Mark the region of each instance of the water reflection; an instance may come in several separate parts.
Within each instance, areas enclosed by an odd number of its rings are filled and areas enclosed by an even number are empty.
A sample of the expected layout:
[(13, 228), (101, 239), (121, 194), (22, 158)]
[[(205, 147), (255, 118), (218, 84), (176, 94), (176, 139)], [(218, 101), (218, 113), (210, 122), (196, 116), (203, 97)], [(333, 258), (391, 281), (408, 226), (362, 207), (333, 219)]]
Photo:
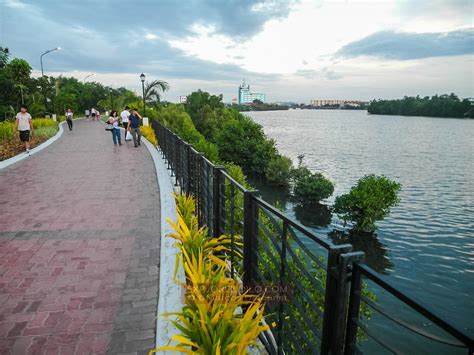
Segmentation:
[(388, 250), (386, 245), (380, 242), (376, 233), (361, 232), (352, 230), (348, 232), (334, 229), (327, 234), (335, 244), (340, 244), (349, 243), (353, 245), (354, 251), (363, 251), (365, 254), (365, 263), (375, 270), (381, 273), (388, 274), (393, 267), (394, 266), (388, 255)]
[(332, 214), (331, 209), (327, 206), (323, 204), (299, 204), (295, 205), (294, 210), (296, 219), (306, 226), (315, 228), (318, 227), (324, 227), (328, 226), (331, 222), (332, 218)]
[(254, 178), (249, 178), (249, 182), (258, 190), (260, 196), (264, 198), (266, 201), (272, 205), (282, 209), (286, 209), (287, 203), (290, 202), (290, 194), (288, 188), (271, 186), (266, 185), (262, 182), (257, 180)]

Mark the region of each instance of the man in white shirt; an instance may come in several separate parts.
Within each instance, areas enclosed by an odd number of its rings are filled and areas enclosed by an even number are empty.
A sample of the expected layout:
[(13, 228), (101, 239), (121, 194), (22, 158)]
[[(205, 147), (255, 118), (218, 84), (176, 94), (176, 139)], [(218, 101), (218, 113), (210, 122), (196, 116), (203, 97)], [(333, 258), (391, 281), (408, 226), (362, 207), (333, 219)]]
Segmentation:
[(21, 141), (25, 143), (26, 154), (29, 154), (30, 144), (30, 131), (33, 132), (33, 126), (32, 119), (31, 115), (27, 111), (28, 109), (26, 105), (21, 105), (20, 112), (16, 114), (15, 129), (19, 131), (19, 136)]
[(124, 140), (127, 142), (125, 139), (127, 131), (129, 121), (130, 111), (129, 113), (129, 108), (127, 105), (122, 112), (121, 111), (120, 117), (121, 115), (122, 125), (125, 129), (125, 135)]

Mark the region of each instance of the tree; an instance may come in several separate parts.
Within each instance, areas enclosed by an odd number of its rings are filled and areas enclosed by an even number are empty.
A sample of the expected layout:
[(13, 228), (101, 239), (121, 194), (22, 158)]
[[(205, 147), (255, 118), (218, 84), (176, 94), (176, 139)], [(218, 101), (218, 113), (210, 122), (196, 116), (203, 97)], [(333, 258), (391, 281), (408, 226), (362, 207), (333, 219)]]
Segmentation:
[(224, 103), (222, 101), (222, 95), (211, 95), (210, 93), (199, 90), (187, 96), (187, 100), (184, 106), (186, 110), (192, 119), (198, 131), (202, 133), (204, 137), (212, 142), (215, 142), (218, 134), (224, 124), (232, 115), (232, 113), (226, 111)]
[(220, 156), (223, 161), (232, 162), (241, 166), (244, 172), (264, 176), (269, 163), (277, 154), (274, 141), (267, 138), (264, 133), (262, 127), (247, 117), (242, 116), (242, 118), (225, 123), (217, 138), (217, 144)]
[(19, 90), (21, 97), (21, 103), (24, 104), (24, 91), (27, 89), (25, 85), (30, 76), (32, 68), (26, 60), (15, 58), (7, 64), (7, 69), (10, 73), (15, 83), (15, 87)]
[(346, 222), (349, 221), (353, 222), (353, 230), (360, 231), (371, 232), (376, 230), (375, 222), (383, 219), (389, 214), (392, 207), (399, 203), (398, 193), (402, 185), (383, 176), (377, 176), (372, 174), (365, 176), (358, 181), (356, 185), (352, 187), (349, 193), (336, 197), (334, 205), (334, 212)]
[(161, 94), (169, 90), (169, 85), (166, 81), (160, 80), (153, 80), (155, 81), (145, 83), (145, 101), (147, 102), (154, 103), (152, 102), (159, 103), (161, 100)]

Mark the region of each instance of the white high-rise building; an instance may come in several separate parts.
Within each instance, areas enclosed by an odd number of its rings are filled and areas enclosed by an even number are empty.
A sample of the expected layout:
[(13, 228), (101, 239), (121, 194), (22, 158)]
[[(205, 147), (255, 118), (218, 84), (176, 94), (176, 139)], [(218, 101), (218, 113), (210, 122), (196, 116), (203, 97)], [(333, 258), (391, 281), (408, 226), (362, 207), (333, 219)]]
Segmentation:
[(266, 97), (264, 93), (254, 93), (250, 91), (250, 85), (246, 84), (244, 79), (242, 84), (239, 86), (238, 95), (238, 103), (241, 104), (253, 103), (254, 100), (258, 100), (264, 102), (266, 101)]

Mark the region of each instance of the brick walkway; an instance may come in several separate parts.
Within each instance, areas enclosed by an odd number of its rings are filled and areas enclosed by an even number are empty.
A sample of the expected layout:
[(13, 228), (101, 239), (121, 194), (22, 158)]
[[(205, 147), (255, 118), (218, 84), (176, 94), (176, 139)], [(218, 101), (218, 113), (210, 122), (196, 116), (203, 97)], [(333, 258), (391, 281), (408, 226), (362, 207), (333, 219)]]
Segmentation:
[(97, 354), (144, 353), (154, 347), (158, 286), (160, 229), (159, 220), (159, 196), (154, 166), (146, 146), (135, 148), (130, 142), (120, 147), (113, 147), (111, 135), (97, 122), (77, 121), (72, 132), (66, 130), (61, 138), (48, 148), (0, 172), (0, 354)]

